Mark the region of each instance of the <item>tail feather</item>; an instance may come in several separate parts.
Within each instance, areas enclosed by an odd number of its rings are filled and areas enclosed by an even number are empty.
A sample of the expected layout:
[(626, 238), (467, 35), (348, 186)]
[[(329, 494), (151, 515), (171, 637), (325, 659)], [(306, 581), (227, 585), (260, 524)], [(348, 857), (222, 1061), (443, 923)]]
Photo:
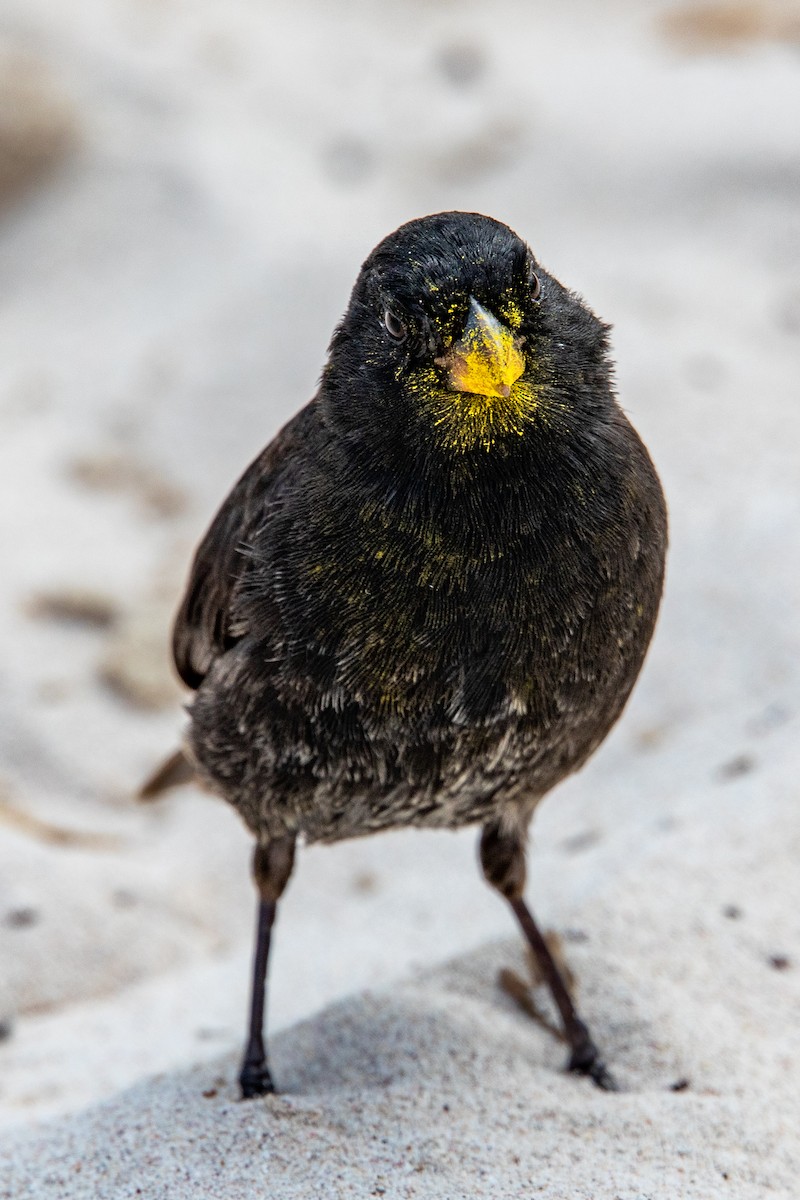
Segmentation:
[(183, 751), (179, 749), (163, 762), (156, 769), (146, 780), (137, 793), (137, 798), (142, 801), (150, 801), (156, 798), (162, 793), (176, 787), (195, 781), (195, 771)]

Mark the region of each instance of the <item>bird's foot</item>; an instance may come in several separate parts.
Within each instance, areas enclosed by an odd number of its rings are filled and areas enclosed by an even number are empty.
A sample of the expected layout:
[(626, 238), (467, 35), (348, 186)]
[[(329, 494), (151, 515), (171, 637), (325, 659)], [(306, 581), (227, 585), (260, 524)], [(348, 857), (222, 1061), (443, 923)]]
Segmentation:
[(251, 1062), (245, 1061), (240, 1072), (239, 1079), (242, 1100), (273, 1094), (276, 1090), (268, 1068), (265, 1061), (257, 1062)]
[(593, 1041), (585, 1024), (578, 1019), (569, 1033), (569, 1039), (572, 1046), (572, 1051), (566, 1068), (569, 1072), (586, 1075), (602, 1090), (614, 1092), (621, 1090), (616, 1080), (603, 1061), (597, 1048)]
[(614, 1077), (603, 1062), (586, 1025), (576, 1017), (568, 1034), (555, 1025), (536, 1005), (530, 986), (512, 971), (503, 968), (498, 977), (499, 985), (520, 1007), (528, 1015), (550, 1034), (560, 1040), (571, 1043), (572, 1051), (566, 1067), (568, 1072), (588, 1075), (600, 1089), (607, 1091), (621, 1091)]

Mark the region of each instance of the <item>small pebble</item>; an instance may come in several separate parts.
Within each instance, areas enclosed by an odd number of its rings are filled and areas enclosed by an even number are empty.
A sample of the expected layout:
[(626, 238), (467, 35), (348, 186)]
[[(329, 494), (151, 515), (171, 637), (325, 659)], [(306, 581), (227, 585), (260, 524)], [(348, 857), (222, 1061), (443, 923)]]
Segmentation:
[(725, 781), (734, 780), (750, 773), (755, 769), (756, 761), (752, 755), (746, 753), (742, 753), (729, 760), (720, 767), (718, 773), (720, 780)]
[(453, 87), (466, 88), (473, 86), (486, 71), (486, 57), (481, 47), (477, 43), (457, 42), (442, 47), (438, 53), (437, 64), (441, 74)]
[(38, 923), (40, 916), (39, 912), (31, 906), (22, 906), (8, 912), (3, 919), (3, 923), (7, 928), (14, 929), (19, 929), (28, 928)]

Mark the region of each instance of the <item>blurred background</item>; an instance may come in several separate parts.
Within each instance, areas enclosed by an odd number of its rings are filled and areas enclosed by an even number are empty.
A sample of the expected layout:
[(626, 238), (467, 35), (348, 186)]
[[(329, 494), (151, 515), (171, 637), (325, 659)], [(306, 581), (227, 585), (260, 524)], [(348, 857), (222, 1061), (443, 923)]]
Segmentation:
[[(449, 207), (482, 211), (512, 224), (546, 266), (612, 324), (621, 401), (652, 451), (672, 509), (672, 544), (666, 604), (647, 668), (624, 720), (589, 767), (545, 802), (535, 821), (529, 893), (544, 922), (560, 928), (627, 863), (643, 861), (682, 827), (711, 839), (720, 822), (735, 822), (744, 842), (797, 780), (800, 577), (797, 536), (800, 507), (800, 5), (794, 0), (754, 3), (397, 1), (393, 3), (245, 0), (0, 0), (0, 639), (0, 1117), (11, 1123), (81, 1105), (147, 1074), (238, 1048), (244, 1031), (253, 907), (247, 835), (226, 805), (187, 789), (148, 809), (133, 803), (136, 786), (179, 738), (184, 697), (169, 669), (168, 629), (194, 545), (234, 478), (315, 388), (329, 339), (362, 261), (377, 241), (405, 219)], [(400, 833), (303, 853), (280, 915), (269, 1004), (275, 1029), (354, 989), (377, 985), (512, 932), (509, 915), (478, 877), (472, 833)], [(800, 843), (798, 821), (779, 832), (786, 846)]]

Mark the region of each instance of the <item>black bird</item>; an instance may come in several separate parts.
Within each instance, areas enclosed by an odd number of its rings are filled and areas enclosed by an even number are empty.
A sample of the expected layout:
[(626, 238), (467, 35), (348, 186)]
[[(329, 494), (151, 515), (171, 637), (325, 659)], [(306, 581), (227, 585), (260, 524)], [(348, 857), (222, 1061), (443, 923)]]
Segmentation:
[(332, 342), (317, 393), (249, 467), (220, 508), (197, 552), (174, 630), (174, 659), (183, 681), (195, 691), (185, 749), (144, 785), (148, 796), (193, 774), (234, 805), (255, 836), (254, 873), (259, 902), (250, 1031), (239, 1083), (245, 1098), (273, 1091), (262, 1034), (266, 969), (275, 908), (291, 874), (296, 840), (331, 841), (400, 826), (452, 827), (480, 823), (480, 861), (487, 880), (509, 901), (552, 991), (571, 1051), (568, 1066), (606, 1088), (615, 1086), (524, 901), (526, 833), (535, 806), (551, 788), (585, 762), (616, 722), (637, 677), (654, 627), (662, 590), (667, 535), (665, 501), (649, 454), (615, 401), (606, 326), (538, 263), (524, 242), (504, 224), (477, 214), (449, 212), (409, 222), (383, 240), (365, 261)]

